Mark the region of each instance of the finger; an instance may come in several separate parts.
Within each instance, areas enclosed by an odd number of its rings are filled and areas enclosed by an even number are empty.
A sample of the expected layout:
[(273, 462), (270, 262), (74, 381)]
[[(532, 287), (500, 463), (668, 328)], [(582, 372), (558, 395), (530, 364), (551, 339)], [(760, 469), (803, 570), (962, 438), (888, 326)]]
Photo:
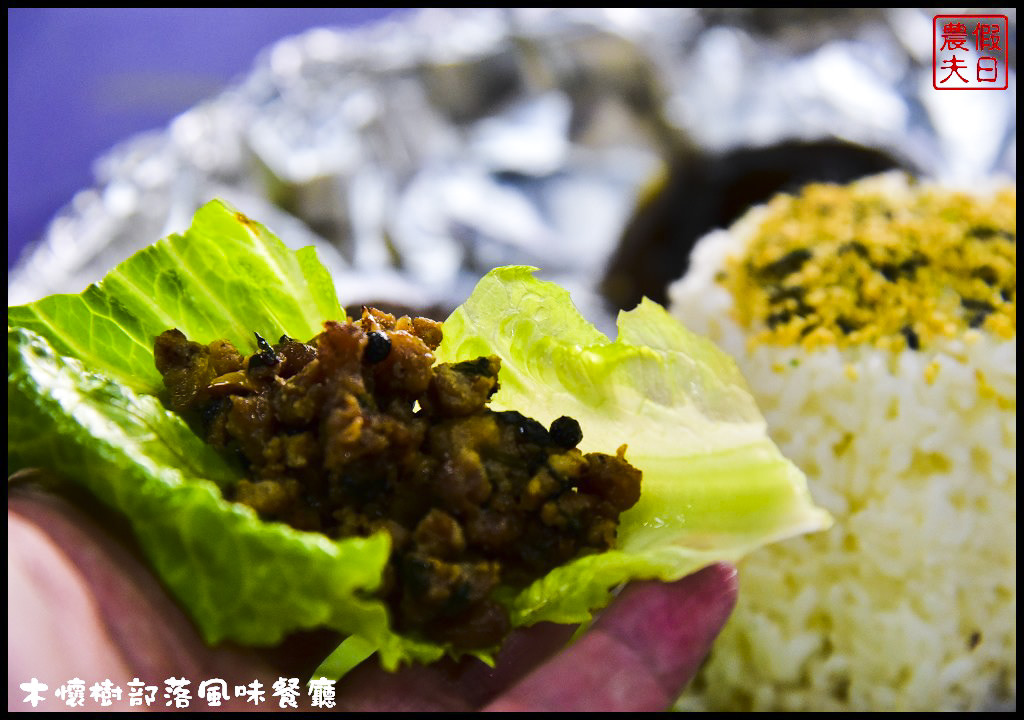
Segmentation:
[(489, 711), (658, 711), (667, 709), (696, 672), (735, 604), (737, 588), (735, 569), (725, 565), (714, 565), (672, 584), (640, 583), (630, 586), (579, 640), (486, 707)]
[[(129, 672), (121, 655), (109, 641), (105, 626), (87, 585), (43, 531), (19, 516), (9, 513), (8, 520), (8, 711), (34, 709), (21, 701), (26, 696), (18, 687), (34, 678), (55, 689), (54, 681), (65, 682), (88, 671), (116, 678), (123, 677)], [(45, 703), (34, 708), (44, 712), (49, 709)], [(67, 642), (72, 635), (76, 642)]]
[[(222, 677), (230, 687), (257, 679), (273, 681), (277, 676), (252, 652), (228, 648), (210, 649), (205, 645), (191, 623), (141, 561), (92, 520), (65, 501), (53, 495), (33, 489), (20, 488), (9, 492), (9, 627), (18, 627), (19, 637), (9, 639), (9, 689), (36, 676), (52, 689), (78, 676), (89, 684), (107, 679), (121, 686), (136, 677), (161, 689), (166, 678), (189, 678), (193, 692), (202, 680)], [(95, 661), (87, 661), (80, 656), (89, 647), (97, 654)], [(10, 612), (21, 619), (12, 624)], [(41, 675), (19, 676), (47, 672), (47, 681)], [(156, 705), (164, 706), (160, 694)]]

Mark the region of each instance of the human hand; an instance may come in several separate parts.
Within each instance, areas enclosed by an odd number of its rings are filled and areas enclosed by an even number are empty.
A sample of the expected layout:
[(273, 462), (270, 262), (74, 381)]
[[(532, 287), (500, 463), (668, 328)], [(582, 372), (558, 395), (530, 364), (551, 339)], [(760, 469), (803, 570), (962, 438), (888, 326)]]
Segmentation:
[[(229, 689), (259, 680), (267, 695), (258, 707), (243, 696), (224, 699), (218, 710), (278, 710), (272, 684), (281, 677), (306, 679), (339, 638), (329, 633), (303, 633), (271, 651), (226, 647), (208, 648), (150, 571), (114, 535), (65, 501), (35, 489), (9, 488), (8, 535), (9, 599), (8, 710), (31, 709), (20, 686), (34, 677), (48, 686), (35, 710), (58, 710), (64, 702), (53, 691), (77, 677), (87, 685), (84, 708), (100, 709), (100, 702), (89, 698), (88, 686), (108, 679), (121, 688), (134, 677), (159, 688), (152, 708), (175, 707), (163, 693), (165, 678), (190, 679), (191, 709), (207, 709), (207, 701), (195, 696), (202, 679), (221, 678)], [(386, 672), (370, 659), (336, 684), (335, 709), (368, 711), (583, 710), (638, 711), (667, 709), (700, 664), (736, 602), (736, 580), (733, 568), (718, 564), (672, 584), (645, 582), (631, 584), (577, 640), (566, 647), (575, 628), (547, 623), (516, 631), (506, 642), (493, 669), (472, 658)], [(107, 708), (129, 707), (127, 694)], [(298, 707), (310, 707), (303, 687)]]

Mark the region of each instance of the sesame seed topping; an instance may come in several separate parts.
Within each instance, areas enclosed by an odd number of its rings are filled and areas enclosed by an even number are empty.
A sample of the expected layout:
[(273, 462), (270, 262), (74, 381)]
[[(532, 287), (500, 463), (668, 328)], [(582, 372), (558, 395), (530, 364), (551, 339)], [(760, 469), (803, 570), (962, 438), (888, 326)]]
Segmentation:
[(809, 185), (798, 196), (780, 195), (770, 202), (742, 257), (730, 257), (724, 272), (715, 278), (732, 292), (739, 321), (754, 329), (754, 342), (802, 346), (806, 349), (867, 344), (896, 351), (926, 349), (939, 338), (960, 336), (972, 328), (1009, 339), (1016, 333), (1016, 193), (1014, 185), (983, 198), (930, 186), (893, 187), (866, 181), (846, 187), (828, 184)]

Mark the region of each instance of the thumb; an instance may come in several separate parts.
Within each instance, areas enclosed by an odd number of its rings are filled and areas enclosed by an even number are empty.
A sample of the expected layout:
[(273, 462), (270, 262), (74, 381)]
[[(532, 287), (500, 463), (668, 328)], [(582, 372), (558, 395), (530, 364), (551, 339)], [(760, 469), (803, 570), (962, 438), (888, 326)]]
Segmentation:
[(492, 711), (661, 711), (669, 707), (696, 672), (735, 605), (737, 586), (735, 568), (719, 563), (671, 584), (644, 582), (631, 585), (578, 641), (513, 687), (484, 709)]

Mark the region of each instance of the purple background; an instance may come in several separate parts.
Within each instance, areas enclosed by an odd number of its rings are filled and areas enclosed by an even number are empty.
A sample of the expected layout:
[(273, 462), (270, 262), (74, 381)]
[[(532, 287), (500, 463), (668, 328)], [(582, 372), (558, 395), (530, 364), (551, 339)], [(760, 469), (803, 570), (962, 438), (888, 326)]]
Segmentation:
[(372, 22), (404, 10), (383, 8), (299, 9), (8, 9), (8, 264), (9, 270), (25, 245), (41, 236), (49, 219), (81, 189), (93, 185), (91, 163), (113, 145), (141, 131), (163, 128), (175, 115), (212, 96), (248, 72), (259, 51), (276, 40), (316, 26), (351, 27)]

